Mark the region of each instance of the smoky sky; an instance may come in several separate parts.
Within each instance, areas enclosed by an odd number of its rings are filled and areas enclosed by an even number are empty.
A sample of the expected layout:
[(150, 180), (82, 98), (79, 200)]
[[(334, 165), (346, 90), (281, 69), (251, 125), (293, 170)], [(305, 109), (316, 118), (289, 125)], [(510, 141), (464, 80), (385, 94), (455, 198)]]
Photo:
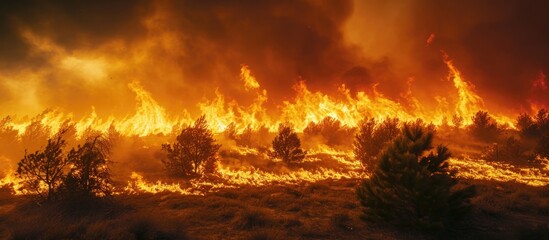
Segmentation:
[[(411, 32), (433, 32), (437, 34), (436, 46), (448, 52), (462, 70), (467, 79), (473, 82), (479, 91), (492, 101), (486, 104), (498, 105), (503, 103), (513, 107), (518, 107), (527, 99), (531, 97), (531, 86), (533, 81), (538, 78), (541, 72), (547, 73), (549, 69), (549, 18), (547, 11), (549, 7), (549, 1), (423, 1), (414, 6), (414, 15), (418, 17), (411, 28)], [(544, 101), (547, 107), (549, 103), (549, 91), (547, 96), (537, 101)]]
[[(247, 100), (238, 75), (242, 65), (248, 65), (262, 87), (269, 92), (269, 104), (276, 105), (295, 96), (291, 86), (303, 79), (311, 90), (333, 93), (339, 84), (344, 83), (353, 91), (368, 91), (374, 84), (386, 96), (400, 101), (408, 86), (409, 78), (413, 78), (413, 91), (423, 101), (433, 101), (432, 96), (447, 96), (453, 84), (445, 80), (448, 70), (442, 60), (442, 51), (449, 55), (468, 81), (472, 82), (489, 107), (502, 111), (501, 105), (514, 110), (527, 109), (532, 83), (542, 72), (549, 73), (549, 18), (547, 1), (454, 1), (412, 0), (392, 2), (374, 0), (356, 1), (300, 1), (278, 0), (251, 1), (11, 1), (0, 6), (0, 73), (6, 76), (0, 84), (1, 107), (8, 109), (4, 114), (11, 114), (15, 100), (25, 86), (18, 88), (7, 88), (28, 75), (18, 73), (40, 72), (35, 82), (35, 99), (45, 107), (61, 106), (72, 111), (94, 105), (99, 111), (119, 104), (121, 109), (135, 99), (126, 84), (136, 78), (151, 95), (171, 112), (194, 106), (200, 99), (212, 97), (216, 89), (233, 98)], [(24, 36), (25, 31), (44, 38), (61, 48), (64, 55), (84, 55), (108, 61), (115, 59), (127, 66), (99, 75), (104, 80), (91, 84), (81, 84), (83, 77), (70, 75), (62, 71), (47, 71), (57, 67), (51, 52), (38, 51)], [(426, 41), (430, 34), (436, 35), (434, 41), (427, 46)], [(107, 66), (119, 66), (108, 62)]]

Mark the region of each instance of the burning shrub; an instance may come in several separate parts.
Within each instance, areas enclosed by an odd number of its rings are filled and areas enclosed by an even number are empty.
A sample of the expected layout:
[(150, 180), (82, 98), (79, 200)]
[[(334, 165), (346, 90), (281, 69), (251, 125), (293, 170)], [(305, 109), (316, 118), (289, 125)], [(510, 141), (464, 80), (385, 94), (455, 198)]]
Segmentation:
[(335, 119), (330, 117), (325, 117), (322, 121), (318, 123), (310, 122), (304, 130), (305, 137), (313, 138), (320, 137), (323, 143), (329, 146), (338, 146), (345, 145), (349, 138), (347, 136), (351, 134), (351, 129), (341, 125), (341, 122)]
[(473, 123), (470, 127), (470, 132), (472, 136), (480, 140), (488, 142), (492, 141), (496, 141), (498, 137), (502, 130), (498, 126), (496, 121), (486, 112), (482, 111), (478, 111), (472, 118)]
[(215, 143), (212, 132), (208, 128), (207, 122), (204, 115), (195, 121), (194, 125), (184, 128), (177, 137), (175, 143), (171, 144), (163, 144), (161, 149), (167, 152), (167, 158), (162, 160), (167, 170), (174, 175), (184, 177), (195, 177), (200, 175), (202, 170), (204, 173), (204, 166), (206, 162), (210, 162), (210, 165), (215, 163), (217, 153), (221, 145)]
[[(450, 153), (446, 147), (442, 146), (437, 147), (436, 151), (431, 151), (434, 132), (425, 127), (421, 123), (417, 122), (412, 124), (404, 124), (401, 133), (393, 142), (380, 156), (380, 161), (371, 177), (365, 180), (357, 189), (357, 196), (363, 208), (363, 220), (381, 221), (397, 225), (410, 226), (428, 230), (445, 229), (465, 215), (470, 208), (470, 199), (475, 193), (473, 186), (460, 190), (452, 191), (452, 187), (457, 184), (456, 173), (449, 170), (446, 160), (450, 157)], [(424, 153), (431, 150), (429, 154)]]
[(24, 183), (24, 188), (29, 191), (36, 194), (44, 201), (53, 199), (58, 188), (62, 183), (64, 176), (64, 169), (69, 163), (66, 158), (62, 156), (62, 150), (66, 143), (62, 136), (63, 132), (61, 132), (53, 139), (48, 139), (48, 142), (44, 150), (29, 154), (25, 153), (24, 157), (18, 164), (17, 173), (18, 177), (22, 179)]
[(270, 154), (271, 157), (276, 158), (280, 158), (284, 161), (288, 163), (295, 162), (299, 162), (303, 160), (307, 152), (301, 149), (301, 143), (297, 135), (290, 126), (286, 125), (281, 125), (279, 128), (278, 134), (272, 142), (272, 146), (273, 150)]
[(110, 174), (108, 166), (108, 155), (110, 151), (110, 143), (100, 135), (96, 135), (95, 137), (88, 138), (82, 146), (79, 145), (75, 150), (74, 148), (67, 154), (67, 160), (72, 166), (64, 181), (62, 189), (65, 197), (72, 199), (77, 198), (77, 199), (111, 195), (111, 183)]
[(248, 147), (261, 148), (265, 147), (270, 143), (265, 139), (269, 139), (269, 129), (263, 125), (256, 129), (254, 129), (250, 126), (248, 126), (240, 133), (237, 132), (235, 124), (231, 122), (227, 127), (223, 133), (225, 138), (228, 139), (234, 140), (237, 145), (242, 146)]
[(362, 123), (360, 126), (359, 132), (356, 134), (353, 146), (355, 157), (357, 159), (361, 162), (363, 166), (372, 169), (377, 160), (377, 156), (387, 143), (394, 139), (398, 134), (399, 130), (398, 126), (400, 121), (396, 119), (387, 119), (377, 125), (375, 120), (371, 119)]
[(464, 120), (462, 116), (457, 115), (453, 115), (452, 119), (452, 123), (456, 129), (458, 129), (462, 127), (463, 126), (463, 122)]

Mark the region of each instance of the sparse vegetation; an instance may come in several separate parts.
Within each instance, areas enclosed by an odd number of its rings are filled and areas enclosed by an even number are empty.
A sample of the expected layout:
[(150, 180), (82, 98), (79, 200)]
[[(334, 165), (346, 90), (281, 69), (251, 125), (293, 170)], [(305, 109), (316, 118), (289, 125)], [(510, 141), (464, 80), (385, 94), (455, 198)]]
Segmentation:
[(289, 163), (301, 162), (306, 156), (306, 152), (301, 147), (301, 143), (297, 135), (290, 126), (286, 125), (281, 125), (279, 128), (278, 134), (272, 142), (272, 150), (270, 156), (274, 158), (281, 158), (284, 162)]
[(67, 198), (75, 199), (90, 198), (102, 196), (107, 196), (111, 195), (112, 189), (111, 176), (110, 176), (108, 155), (110, 151), (110, 143), (100, 135), (89, 138), (83, 145), (72, 149), (67, 156), (67, 160), (71, 167), (63, 182), (62, 190), (64, 191)]
[(459, 190), (453, 189), (457, 182), (454, 172), (449, 170), (447, 161), (450, 156), (448, 149), (443, 146), (438, 146), (434, 152), (432, 145), (434, 133), (420, 123), (405, 123), (401, 133), (380, 156), (380, 161), (372, 176), (364, 181), (357, 189), (357, 195), (363, 207), (363, 219), (390, 223), (399, 226), (407, 226), (427, 230), (437, 230), (450, 228), (457, 221), (469, 213), (470, 205), (469, 199), (474, 195), (474, 188), (470, 187)]
[(540, 109), (534, 118), (527, 114), (521, 114), (517, 119), (517, 126), (522, 137), (527, 140), (534, 142), (534, 149), (535, 153), (541, 156), (545, 157), (549, 157), (549, 112), (545, 109)]
[(99, 135), (86, 141), (84, 145), (74, 148), (65, 155), (63, 149), (66, 145), (64, 138), (67, 128), (61, 131), (53, 138), (49, 140), (44, 150), (29, 154), (25, 154), (24, 158), (18, 163), (17, 174), (24, 182), (24, 189), (38, 196), (41, 202), (63, 199), (73, 199), (83, 200), (110, 195), (111, 189), (111, 182), (108, 163), (109, 147), (109, 143)]
[(265, 210), (257, 209), (252, 209), (248, 208), (240, 211), (236, 218), (234, 222), (234, 226), (239, 229), (252, 229), (260, 227), (268, 227), (273, 224), (274, 224), (274, 220), (270, 217), (268, 213), (265, 212)]
[(456, 130), (457, 129), (458, 129), (462, 127), (463, 126), (463, 122), (464, 120), (462, 116), (457, 115), (453, 115), (452, 119), (452, 123)]
[(173, 144), (163, 144), (162, 148), (167, 154), (167, 158), (162, 160), (168, 172), (176, 176), (183, 177), (197, 177), (206, 172), (210, 172), (214, 170), (217, 153), (221, 145), (215, 143), (212, 132), (208, 128), (207, 122), (204, 115), (202, 116), (195, 121), (194, 125), (184, 128), (178, 136)]
[(511, 136), (506, 139), (503, 143), (495, 143), (488, 147), (484, 156), (488, 160), (499, 161), (503, 160), (504, 161), (518, 161), (523, 160), (527, 158), (525, 151), (525, 148), (521, 142), (516, 138)]
[(498, 126), (497, 122), (487, 112), (483, 111), (478, 111), (472, 118), (473, 124), (468, 128), (472, 136), (479, 140), (487, 142), (495, 142), (499, 136), (502, 131)]
[(56, 193), (64, 178), (64, 173), (65, 169), (69, 163), (63, 155), (63, 148), (66, 143), (62, 136), (62, 132), (52, 139), (49, 139), (44, 151), (39, 151), (29, 154), (25, 153), (24, 158), (18, 163), (17, 176), (23, 180), (25, 189), (39, 196), (41, 201), (46, 201), (54, 199)]
[(378, 154), (385, 148), (386, 144), (393, 140), (398, 135), (399, 129), (399, 120), (395, 118), (393, 119), (387, 119), (380, 123), (376, 123), (374, 119), (367, 120), (361, 123), (358, 132), (355, 137), (353, 147), (355, 158), (361, 162), (365, 169), (373, 170), (377, 160)]
[(353, 130), (341, 124), (339, 120), (329, 117), (325, 117), (322, 121), (318, 123), (310, 122), (307, 126), (303, 131), (304, 135), (307, 139), (316, 140), (315, 144), (319, 144), (318, 143), (333, 147), (348, 145), (350, 145), (348, 136), (352, 134)]

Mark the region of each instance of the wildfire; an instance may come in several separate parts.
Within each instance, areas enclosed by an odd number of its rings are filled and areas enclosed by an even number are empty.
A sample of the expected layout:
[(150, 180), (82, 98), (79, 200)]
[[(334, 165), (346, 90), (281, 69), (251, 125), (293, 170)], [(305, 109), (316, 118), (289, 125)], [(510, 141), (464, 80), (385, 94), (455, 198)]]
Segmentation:
[[(472, 123), (472, 116), (480, 110), (486, 111), (484, 105), (484, 101), (479, 95), (475, 93), (473, 84), (464, 80), (461, 75), (460, 71), (456, 68), (451, 60), (448, 55), (444, 54), (444, 61), (447, 66), (450, 70), (450, 74), (449, 78), (451, 78), (458, 93), (459, 98), (455, 108), (455, 112), (459, 114), (459, 116), (463, 117), (465, 126)], [(500, 124), (505, 125), (511, 128), (514, 128), (514, 119), (507, 116), (499, 116), (497, 115), (493, 118)]]
[(121, 121), (115, 125), (116, 129), (126, 135), (148, 136), (147, 135), (162, 133), (166, 134), (171, 132), (173, 127), (180, 121), (174, 120), (170, 120), (166, 114), (164, 109), (156, 102), (148, 92), (144, 90), (138, 82), (131, 82), (128, 86), (136, 95), (138, 105), (136, 113), (132, 116)]
[(9, 172), (4, 178), (0, 179), (0, 188), (8, 188), (16, 195), (24, 195), (29, 193), (23, 189), (22, 186), (23, 188), (22, 180), (17, 177), (14, 172)]
[[(242, 66), (240, 76), (247, 94), (251, 94), (254, 98), (251, 104), (244, 106), (233, 100), (229, 99), (218, 90), (214, 99), (201, 101), (197, 105), (206, 118), (212, 130), (217, 133), (225, 131), (229, 125), (233, 125), (237, 133), (241, 133), (248, 129), (257, 130), (263, 127), (273, 132), (277, 130), (279, 123), (288, 122), (294, 126), (298, 132), (304, 130), (310, 122), (318, 123), (328, 116), (340, 122), (342, 126), (355, 127), (365, 118), (374, 118), (379, 121), (388, 118), (398, 118), (403, 121), (410, 121), (420, 118), (429, 123), (441, 126), (444, 118), (448, 119), (456, 113), (463, 118), (466, 124), (471, 124), (471, 118), (477, 111), (485, 109), (483, 99), (475, 92), (472, 84), (464, 80), (460, 72), (446, 55), (444, 61), (448, 67), (458, 98), (452, 111), (451, 101), (443, 97), (435, 97), (437, 104), (436, 111), (430, 112), (413, 95), (411, 88), (414, 79), (409, 80), (408, 90), (403, 96), (411, 101), (411, 106), (388, 98), (374, 89), (371, 94), (359, 92), (353, 95), (345, 85), (340, 85), (337, 97), (309, 90), (305, 82), (300, 80), (294, 87), (296, 98), (286, 101), (278, 108), (281, 117), (275, 118), (268, 114), (265, 105), (268, 98), (266, 90), (262, 88), (247, 65)], [(148, 182), (140, 174), (133, 172), (130, 181), (119, 193), (137, 194), (143, 192), (153, 193), (172, 192), (187, 195), (198, 195), (224, 188), (233, 188), (243, 185), (260, 186), (272, 184), (298, 184), (304, 182), (314, 182), (329, 179), (355, 179), (367, 177), (361, 169), (360, 162), (354, 160), (350, 151), (340, 151), (320, 144), (309, 152), (313, 155), (327, 155), (344, 169), (335, 169), (323, 167), (311, 170), (301, 168), (279, 172), (270, 172), (252, 167), (233, 168), (219, 164), (216, 180), (208, 179), (200, 179), (189, 181), (182, 185), (178, 183)], [(105, 133), (113, 129), (125, 136), (136, 136), (143, 137), (158, 134), (169, 135), (176, 127), (193, 122), (188, 112), (175, 116), (170, 115), (139, 82), (135, 81), (127, 85), (136, 96), (136, 109), (134, 114), (121, 118), (114, 117), (100, 118), (93, 107), (90, 115), (76, 121), (71, 113), (67, 114), (58, 109), (48, 110), (31, 119), (3, 119), (1, 127), (14, 129), (21, 137), (32, 124), (40, 123), (52, 136), (63, 126), (71, 124), (75, 127), (77, 137), (81, 137), (86, 131), (91, 130)], [(454, 168), (459, 170), (459, 177), (503, 181), (514, 181), (535, 186), (544, 186), (549, 184), (549, 178), (543, 171), (532, 168), (514, 168), (509, 165), (469, 159), (452, 159), (451, 163)], [(9, 172), (0, 182), (0, 186), (10, 186), (16, 195), (27, 194), (19, 190), (22, 182)], [(231, 150), (243, 155), (260, 155), (257, 149), (239, 146), (232, 146)], [(512, 118), (505, 116), (496, 116), (497, 121), (512, 127)], [(305, 161), (323, 161), (319, 158), (310, 156)]]
[[(252, 167), (233, 168), (219, 164), (217, 176), (212, 177), (195, 179), (181, 183), (167, 183), (159, 181), (151, 182), (146, 181), (142, 175), (133, 171), (126, 186), (114, 192), (118, 194), (132, 194), (149, 193), (153, 194), (167, 192), (185, 195), (203, 195), (207, 193), (229, 188), (237, 188), (244, 185), (253, 186), (260, 186), (282, 184), (300, 184), (306, 182), (315, 182), (330, 179), (334, 180), (343, 179), (362, 179), (368, 177), (361, 169), (359, 162), (350, 160), (350, 153), (337, 152), (332, 158), (345, 166), (344, 170), (339, 170), (323, 167), (313, 170), (301, 169), (288, 170), (284, 172), (268, 172)], [(467, 158), (451, 158), (449, 161), (451, 168), (458, 171), (457, 177), (505, 182), (512, 181), (533, 186), (549, 186), (549, 176), (546, 171), (549, 167), (549, 161), (545, 160), (547, 165), (545, 171), (534, 167), (526, 168), (518, 168), (508, 164), (484, 161)], [(11, 172), (0, 180), (0, 188), (10, 188), (15, 195), (25, 195), (30, 193), (21, 190), (22, 182)], [(321, 161), (323, 160), (308, 157), (307, 161)]]
[(329, 179), (354, 179), (367, 177), (362, 171), (355, 171), (341, 172), (331, 169), (321, 168), (316, 171), (306, 170), (302, 169), (289, 171), (283, 174), (266, 172), (255, 168), (231, 169), (224, 166), (220, 166), (217, 178), (213, 179), (202, 179), (192, 180), (185, 183), (189, 187), (183, 187), (178, 183), (165, 183), (158, 181), (152, 183), (145, 181), (140, 174), (133, 172), (131, 178), (126, 187), (124, 187), (122, 192), (118, 192), (118, 194), (126, 193), (130, 194), (149, 193), (156, 194), (154, 193), (170, 192), (185, 195), (203, 195), (208, 192), (215, 191), (220, 189), (237, 188), (244, 185), (251, 186), (261, 186), (277, 184), (297, 184), (305, 182), (314, 182)]
[[(355, 127), (365, 118), (374, 118), (379, 121), (388, 118), (396, 117), (404, 121), (411, 121), (420, 118), (427, 122), (439, 125), (443, 123), (443, 119), (450, 119), (455, 113), (463, 117), (465, 125), (472, 123), (471, 117), (479, 110), (484, 110), (484, 100), (474, 92), (474, 88), (471, 83), (464, 81), (459, 70), (455, 67), (450, 59), (445, 55), (444, 61), (450, 70), (450, 75), (458, 94), (455, 110), (450, 111), (449, 104), (446, 98), (434, 96), (439, 105), (434, 112), (425, 111), (425, 107), (413, 95), (410, 88), (413, 81), (409, 80), (409, 87), (405, 95), (406, 99), (411, 99), (411, 107), (388, 98), (374, 89), (371, 95), (360, 91), (353, 96), (344, 84), (339, 87), (339, 97), (335, 98), (321, 92), (311, 92), (303, 80), (299, 82), (293, 87), (297, 95), (293, 101), (284, 101), (280, 108), (280, 120), (275, 120), (268, 114), (264, 105), (268, 98), (266, 90), (261, 88), (248, 66), (242, 65), (240, 76), (246, 91), (253, 91), (255, 95), (254, 101), (249, 106), (243, 106), (234, 100), (228, 100), (220, 91), (216, 91), (216, 97), (211, 100), (205, 100), (198, 103), (198, 107), (205, 116), (214, 132), (223, 132), (230, 124), (234, 124), (238, 133), (242, 133), (246, 129), (256, 130), (264, 126), (272, 132), (277, 131), (278, 125), (282, 122), (289, 122), (300, 132), (311, 122), (318, 123), (327, 116), (340, 121), (344, 126)], [(30, 120), (24, 121), (13, 119), (8, 124), (22, 135), (26, 129), (33, 121), (37, 121), (50, 130), (50, 134), (54, 134), (67, 121), (71, 122), (77, 128), (77, 136), (81, 136), (86, 130), (90, 129), (101, 132), (106, 132), (112, 127), (125, 136), (145, 136), (157, 134), (169, 134), (177, 126), (191, 123), (193, 119), (187, 111), (177, 116), (169, 116), (164, 108), (135, 80), (127, 86), (136, 94), (136, 109), (133, 115), (122, 118), (117, 118), (113, 116), (103, 119), (98, 117), (94, 107), (88, 116), (78, 120), (73, 119), (72, 113), (66, 114), (58, 109), (48, 110)], [(514, 126), (512, 117), (497, 115), (493, 117), (501, 124), (505, 124), (510, 127)]]
[(454, 66), (452, 60), (449, 59), (450, 56), (444, 55), (444, 61), (450, 70), (450, 77), (453, 82), (455, 87), (458, 91), (459, 100), (456, 106), (456, 112), (461, 116), (465, 117), (464, 120), (465, 124), (471, 124), (472, 122), (469, 116), (473, 116), (476, 112), (480, 110), (484, 110), (484, 103), (483, 99), (474, 92), (474, 86), (470, 83), (467, 82), (462, 79), (460, 71)]
[[(201, 179), (188, 181), (185, 187), (178, 183), (146, 182), (141, 175), (133, 172), (130, 180), (122, 193), (134, 194), (145, 193), (158, 193), (167, 192), (178, 193), (184, 195), (203, 195), (208, 192), (229, 188), (237, 188), (244, 185), (253, 186), (261, 186), (277, 184), (299, 184), (305, 182), (315, 182), (330, 179), (360, 179), (368, 177), (365, 173), (355, 168), (354, 164), (349, 164), (349, 169), (346, 171), (338, 171), (333, 169), (323, 168), (316, 170), (306, 170), (304, 169), (292, 170), (285, 173), (273, 173), (260, 170), (254, 167), (235, 169), (220, 165), (218, 172), (218, 178), (212, 182), (212, 179)], [(549, 176), (541, 170), (536, 168), (517, 168), (508, 164), (489, 162), (482, 160), (475, 160), (467, 158), (451, 158), (449, 162), (452, 169), (458, 170), (458, 177), (462, 178), (466, 178), (507, 182), (512, 181), (533, 186), (545, 186), (549, 185)], [(345, 159), (344, 163), (349, 163)]]
[(314, 182), (329, 179), (352, 179), (365, 177), (365, 175), (360, 171), (339, 172), (333, 169), (321, 168), (317, 171), (301, 169), (289, 171), (281, 174), (262, 171), (251, 167), (252, 168), (233, 170), (226, 168), (219, 169), (219, 173), (222, 179), (225, 179), (229, 184), (238, 185), (244, 185), (261, 186), (271, 184), (295, 184), (305, 182)]
[(246, 90), (257, 89), (261, 86), (259, 84), (257, 81), (253, 75), (252, 75), (251, 71), (247, 65), (243, 65), (241, 69), (240, 77), (244, 82), (244, 86)]
[(503, 182), (512, 181), (525, 184), (532, 186), (544, 186), (549, 185), (549, 174), (538, 168), (518, 168), (508, 164), (493, 162), (489, 162), (479, 159), (462, 158), (464, 159), (451, 158), (449, 161), (451, 166), (458, 171), (458, 177), (465, 178), (488, 180), (493, 180)]
[(132, 172), (131, 179), (128, 184), (123, 190), (129, 194), (136, 194), (145, 192), (150, 193), (156, 194), (154, 193), (169, 192), (178, 193), (184, 195), (202, 195), (202, 192), (197, 191), (196, 189), (188, 188), (183, 188), (178, 184), (166, 184), (159, 181), (155, 183), (148, 183), (143, 180), (143, 176), (135, 172)]

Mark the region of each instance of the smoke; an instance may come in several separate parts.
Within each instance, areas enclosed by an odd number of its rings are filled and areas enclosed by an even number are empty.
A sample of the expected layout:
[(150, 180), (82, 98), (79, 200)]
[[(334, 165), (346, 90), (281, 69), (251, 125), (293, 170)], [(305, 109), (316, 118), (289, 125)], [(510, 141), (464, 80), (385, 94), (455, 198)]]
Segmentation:
[(452, 97), (452, 83), (446, 80), (448, 70), (442, 60), (441, 51), (448, 53), (467, 80), (475, 84), (480, 95), (485, 97), (488, 109), (513, 112), (528, 109), (532, 83), (542, 72), (547, 74), (549, 65), (549, 31), (546, 1), (468, 1), (452, 2), (429, 0), (412, 0), (393, 2), (377, 0), (355, 1), (300, 1), (278, 0), (254, 1), (157, 1), (14, 1), (4, 4), (0, 11), (0, 114), (35, 114), (46, 108), (59, 107), (78, 115), (89, 114), (93, 105), (99, 115), (126, 115), (135, 103), (135, 96), (127, 84), (137, 80), (169, 113), (178, 114), (187, 109), (193, 114), (198, 114), (197, 102), (214, 97), (217, 89), (230, 99), (249, 104), (256, 95), (245, 90), (239, 77), (241, 65), (248, 65), (262, 88), (268, 91), (268, 104), (271, 108), (294, 96), (292, 85), (304, 79), (311, 90), (333, 93), (342, 82), (353, 92), (376, 90), (391, 98), (402, 101), (409, 87), (417, 98), (426, 103), (435, 102), (434, 96)]
[[(391, 80), (385, 89), (396, 85), (407, 76), (414, 77), (414, 94), (446, 95), (440, 88), (449, 85), (442, 80), (447, 69), (441, 61), (441, 50), (449, 55), (467, 80), (473, 83), (480, 95), (486, 99), (487, 108), (492, 110), (514, 112), (521, 110), (529, 110), (528, 100), (531, 96), (531, 84), (540, 77), (540, 72), (548, 73), (549, 67), (549, 24), (549, 16), (543, 12), (549, 7), (548, 1), (457, 1), (413, 0), (394, 2), (373, 0), (369, 1), (356, 1), (355, 12), (347, 27), (348, 37), (371, 56), (388, 59), (392, 62), (399, 79)], [(549, 99), (538, 99), (545, 102), (545, 106), (549, 106)]]

